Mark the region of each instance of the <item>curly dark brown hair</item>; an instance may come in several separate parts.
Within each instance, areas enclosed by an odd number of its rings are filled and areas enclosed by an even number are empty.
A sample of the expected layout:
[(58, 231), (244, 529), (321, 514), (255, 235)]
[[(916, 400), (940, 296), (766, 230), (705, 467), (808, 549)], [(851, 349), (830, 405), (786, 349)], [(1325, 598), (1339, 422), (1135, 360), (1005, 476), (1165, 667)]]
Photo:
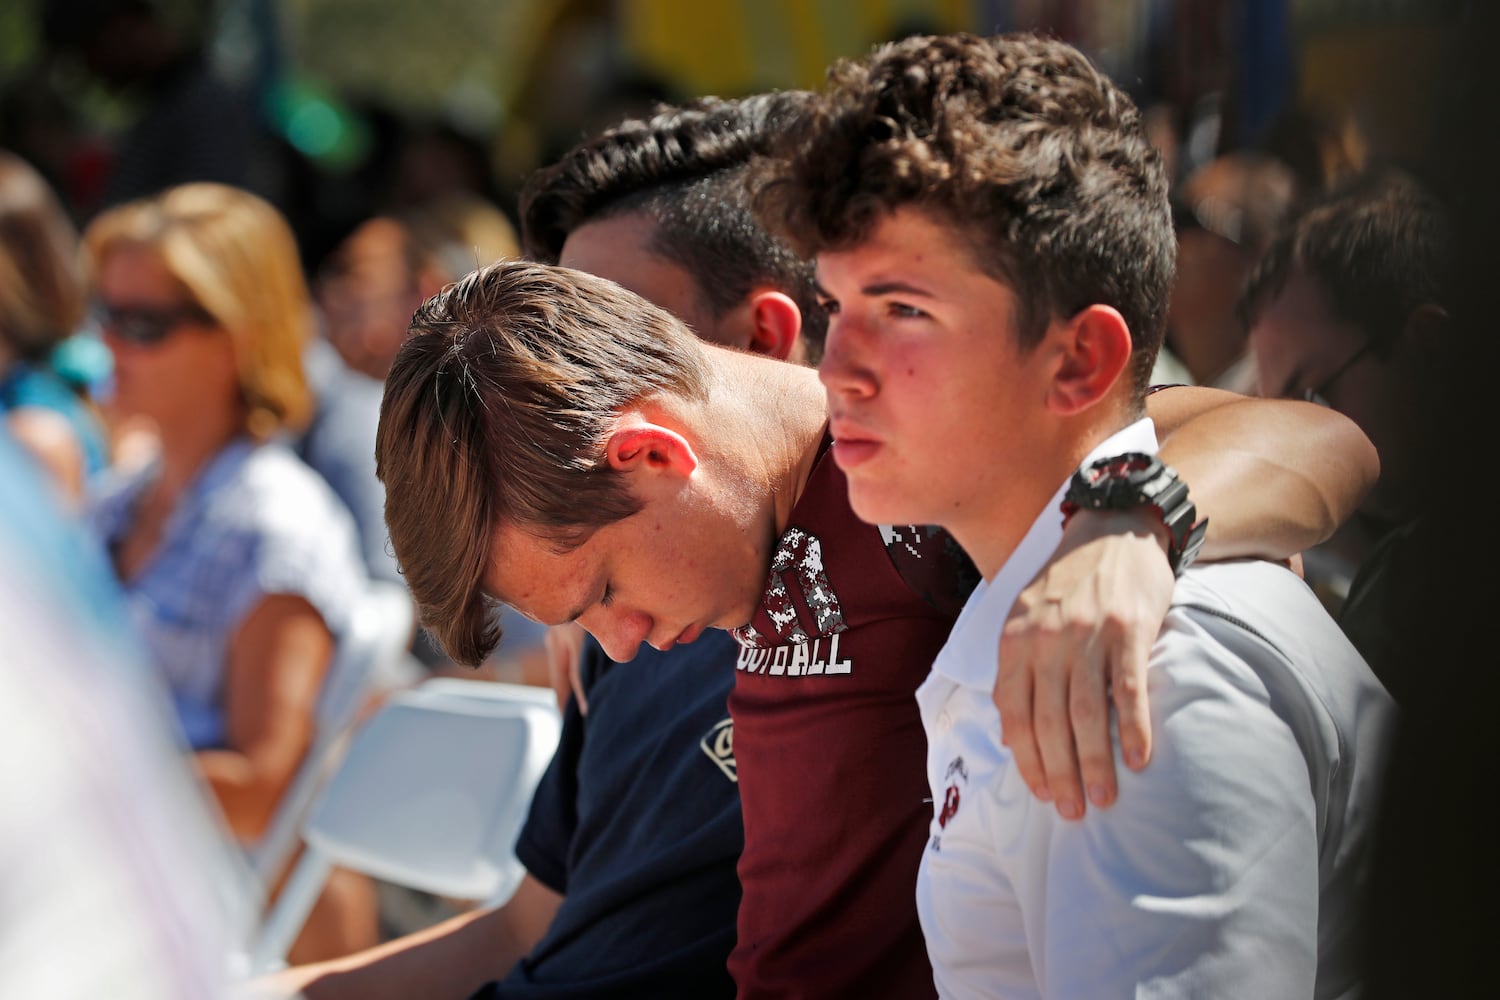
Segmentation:
[(1165, 171), (1133, 101), (1076, 49), (1059, 41), (1025, 33), (983, 38), (961, 33), (943, 36), (916, 36), (880, 46), (866, 59), (834, 63), (825, 89), (757, 168), (755, 204), (763, 221), (805, 256), (855, 245), (886, 213), (908, 204), (934, 214), (960, 232), (984, 270), (1016, 291), (1021, 304), (1017, 324), (1022, 347), (1034, 346), (1052, 318), (1067, 317), (1094, 303), (1118, 308), (1133, 334), (1135, 386), (1143, 391), (1162, 339), (1176, 252)]

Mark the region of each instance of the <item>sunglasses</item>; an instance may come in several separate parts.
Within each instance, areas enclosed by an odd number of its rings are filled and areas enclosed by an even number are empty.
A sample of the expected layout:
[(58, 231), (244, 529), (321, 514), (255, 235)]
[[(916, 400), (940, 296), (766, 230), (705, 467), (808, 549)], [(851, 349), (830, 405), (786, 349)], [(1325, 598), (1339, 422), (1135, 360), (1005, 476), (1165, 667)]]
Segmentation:
[(147, 346), (159, 343), (165, 339), (178, 327), (185, 324), (216, 325), (216, 319), (199, 305), (184, 305), (162, 309), (114, 307), (104, 303), (97, 303), (93, 311), (95, 320), (101, 329), (107, 330), (120, 339), (133, 344)]

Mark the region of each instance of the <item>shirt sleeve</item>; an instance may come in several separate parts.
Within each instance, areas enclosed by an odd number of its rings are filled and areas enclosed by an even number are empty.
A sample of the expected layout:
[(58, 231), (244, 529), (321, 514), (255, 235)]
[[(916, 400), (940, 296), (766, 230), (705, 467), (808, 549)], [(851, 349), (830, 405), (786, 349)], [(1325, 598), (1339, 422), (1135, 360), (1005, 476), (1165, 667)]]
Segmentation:
[(336, 638), (345, 634), (360, 596), (364, 593), (368, 578), (359, 554), (351, 517), (330, 491), (319, 502), (306, 505), (305, 521), (293, 523), (282, 510), (259, 520), (247, 519), (224, 533), (209, 564), (218, 568), (230, 582), (224, 591), (225, 634), (232, 637), (255, 606), (270, 595), (290, 595), (306, 599)]
[(1035, 871), (1017, 870), (1026, 904), (1027, 939), (1045, 944), (1033, 957), (1042, 994), (1050, 998), (1244, 996), (1312, 996), (1316, 977), (1319, 880), (1316, 811), (1306, 762), (1290, 728), (1277, 717), (1249, 666), (1209, 641), (1178, 630), (1154, 656), (1150, 693), (1156, 745), (1150, 765), (1140, 774), (1121, 768), (1119, 801), (1109, 809), (1091, 809), (1080, 823), (1063, 822), (1043, 803), (1033, 810), (1027, 834), (1036, 839)]

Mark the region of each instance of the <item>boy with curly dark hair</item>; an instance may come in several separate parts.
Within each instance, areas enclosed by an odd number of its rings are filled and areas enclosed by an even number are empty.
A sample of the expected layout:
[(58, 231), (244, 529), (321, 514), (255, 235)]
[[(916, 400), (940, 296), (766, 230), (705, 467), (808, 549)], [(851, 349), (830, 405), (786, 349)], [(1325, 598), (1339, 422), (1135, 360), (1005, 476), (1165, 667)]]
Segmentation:
[[(916, 696), (927, 740), (932, 820), (917, 882), (918, 908), (939, 991), (943, 996), (1347, 996), (1359, 986), (1360, 903), (1367, 884), (1373, 814), (1394, 710), (1389, 696), (1307, 587), (1282, 565), (1258, 561), (1193, 564), (1204, 529), (1183, 481), (1162, 460), (1145, 403), (1148, 375), (1161, 341), (1175, 254), (1165, 175), (1130, 99), (1072, 46), (1035, 36), (907, 38), (833, 70), (827, 91), (772, 165), (761, 196), (767, 215), (816, 265), (830, 324), (820, 375), (827, 391), (834, 458), (847, 477), (851, 507), (866, 522), (939, 524), (957, 539), (984, 575)], [(1059, 543), (1074, 512), (1118, 509), (1161, 537), (1177, 576), (1147, 671), (1154, 750), (1148, 769), (1122, 772), (1114, 806), (1063, 816), (1030, 794), (1017, 757), (1026, 737), (997, 722), (992, 689), (1004, 706), (1008, 652), (1001, 633), (1027, 583)]]

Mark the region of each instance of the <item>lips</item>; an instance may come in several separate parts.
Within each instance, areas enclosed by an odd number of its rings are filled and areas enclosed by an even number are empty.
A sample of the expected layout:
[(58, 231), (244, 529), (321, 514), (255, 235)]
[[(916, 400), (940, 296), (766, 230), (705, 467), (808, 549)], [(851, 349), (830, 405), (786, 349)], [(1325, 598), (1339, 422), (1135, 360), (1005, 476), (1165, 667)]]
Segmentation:
[(702, 635), (703, 627), (695, 625), (690, 625), (684, 629), (673, 638), (660, 643), (654, 642), (649, 642), (651, 646), (659, 651), (665, 652), (677, 645), (691, 643)]
[(831, 423), (831, 432), (834, 439), (833, 452), (836, 463), (846, 471), (859, 467), (876, 457), (884, 445), (874, 434), (850, 422), (836, 420)]

